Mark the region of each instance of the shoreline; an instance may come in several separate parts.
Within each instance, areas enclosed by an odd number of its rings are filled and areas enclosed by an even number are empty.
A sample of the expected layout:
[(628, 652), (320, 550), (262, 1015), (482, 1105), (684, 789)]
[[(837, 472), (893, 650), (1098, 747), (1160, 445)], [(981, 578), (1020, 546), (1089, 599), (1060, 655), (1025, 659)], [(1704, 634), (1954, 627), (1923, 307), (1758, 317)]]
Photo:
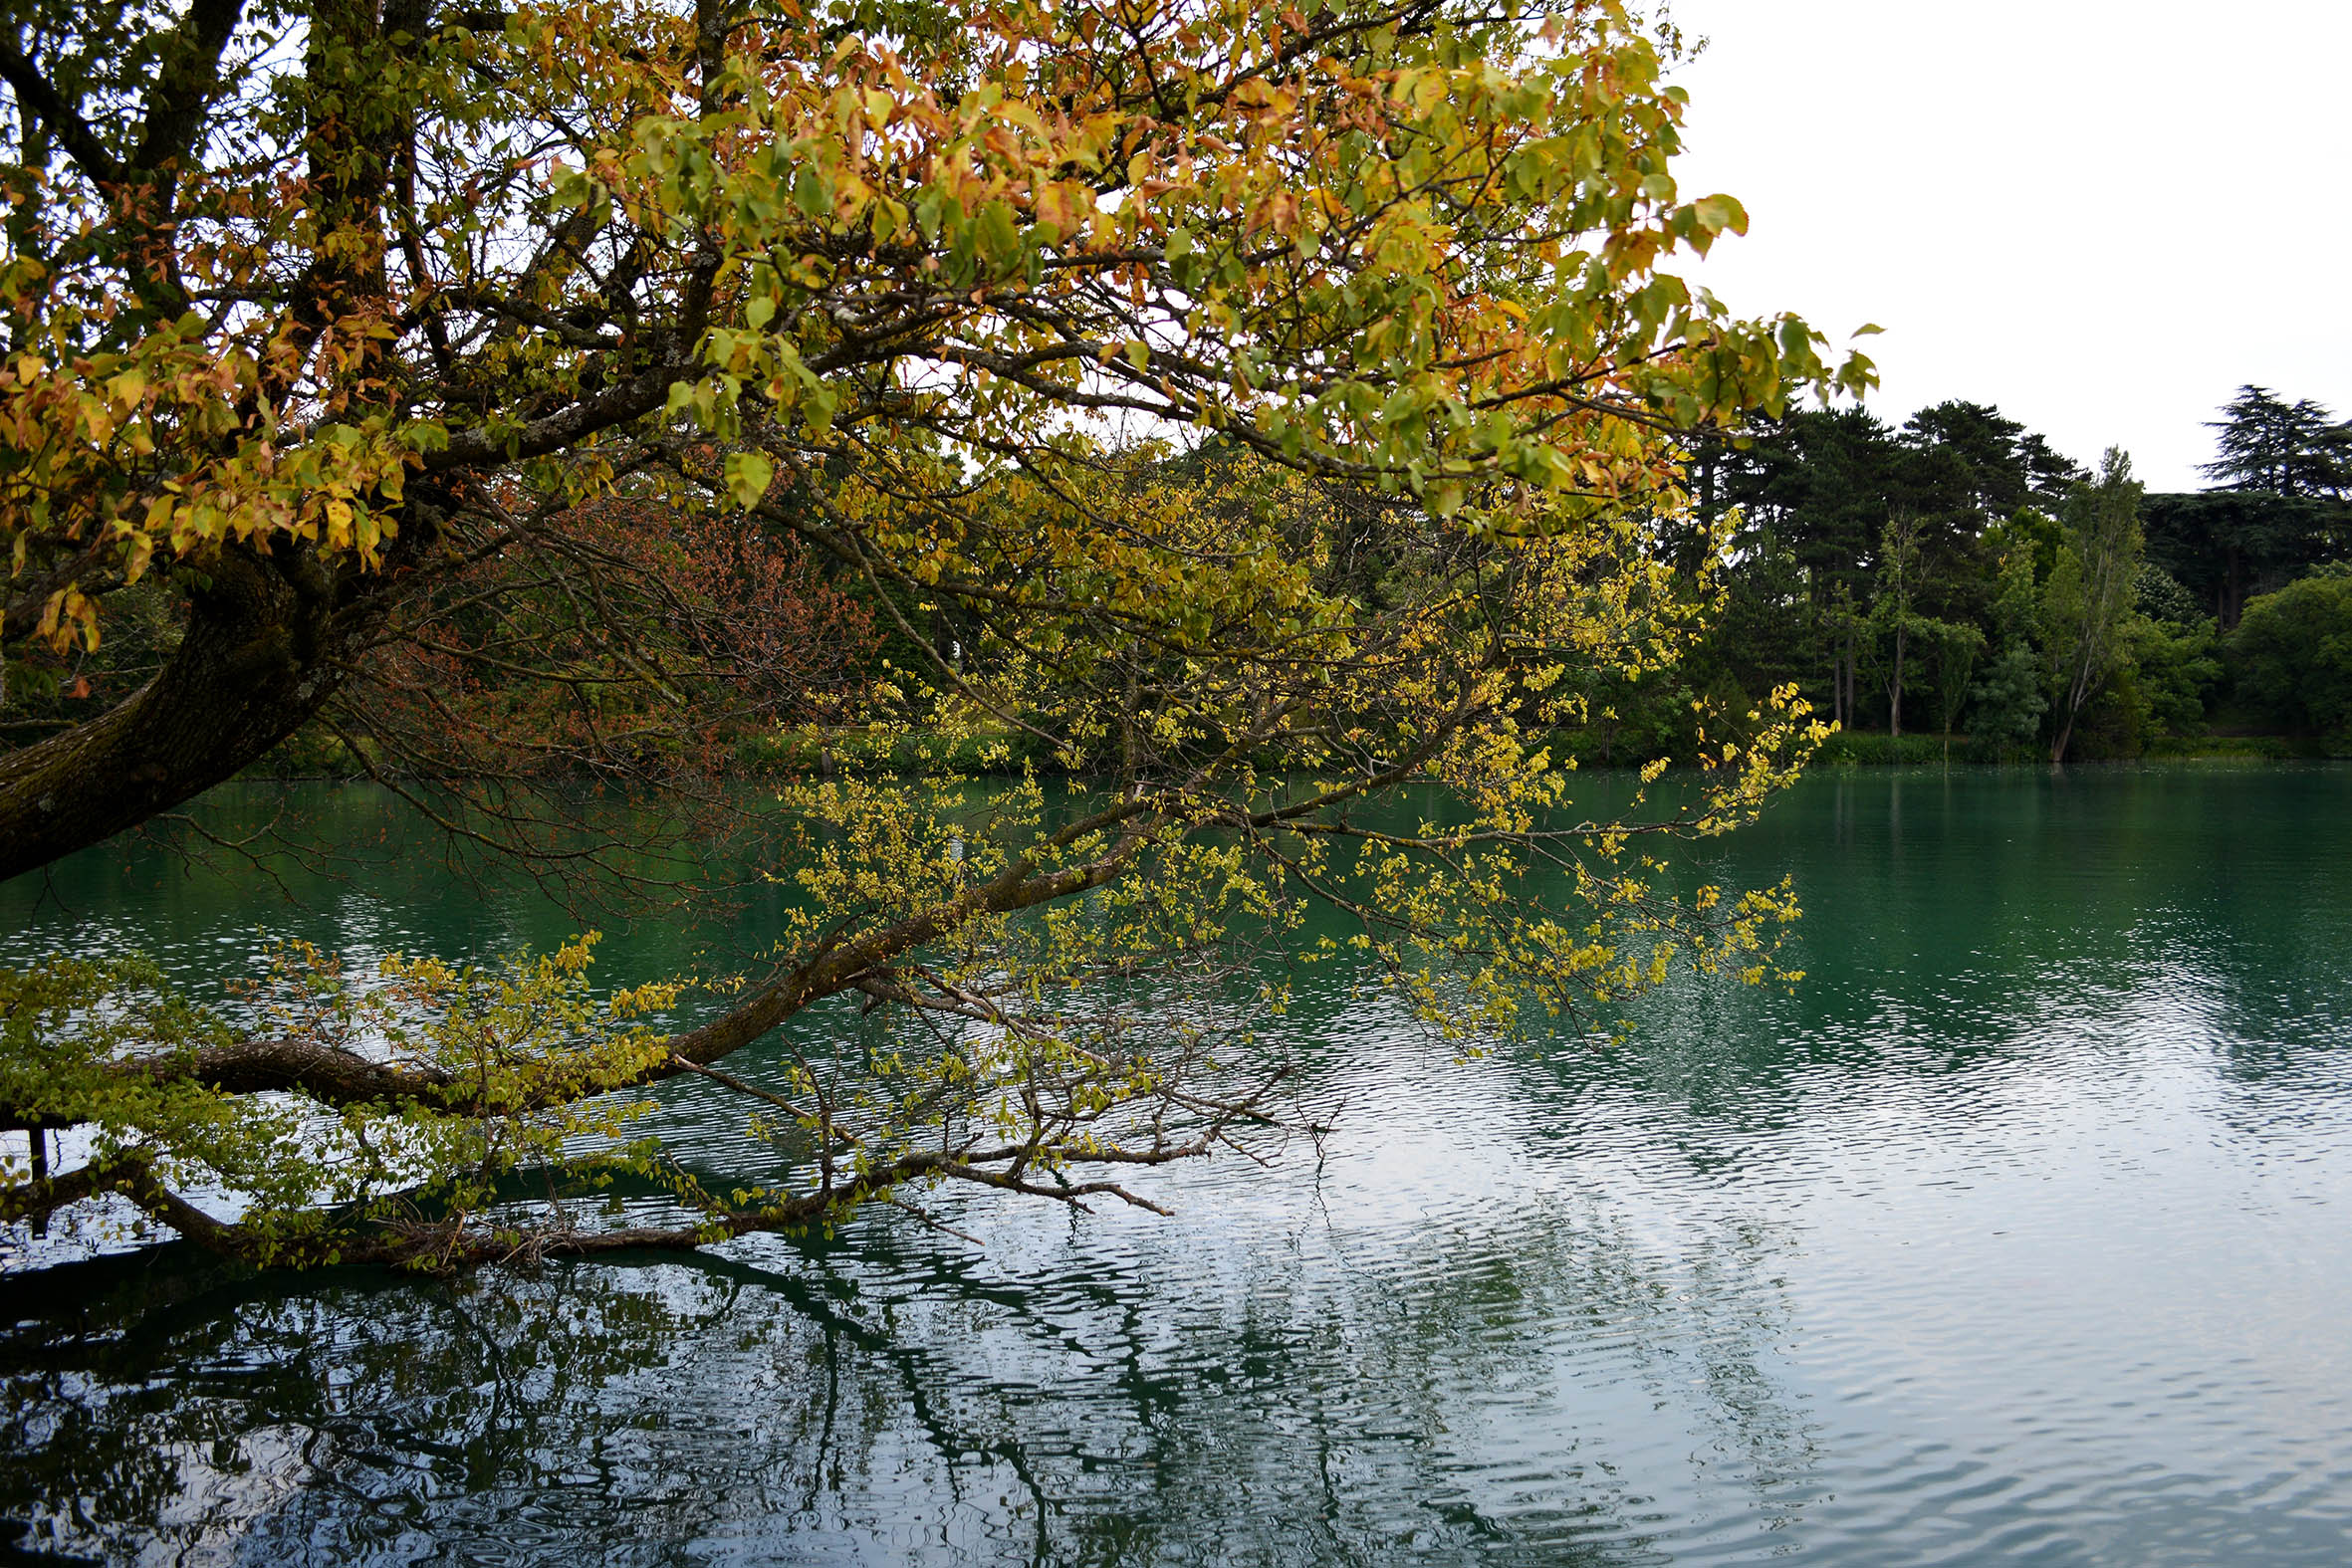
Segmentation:
[[(1106, 771), (1065, 767), (1036, 744), (1018, 744), (1002, 736), (943, 737), (934, 732), (890, 735), (843, 732), (822, 738), (802, 734), (785, 743), (764, 738), (743, 744), (720, 777), (746, 781), (809, 777), (963, 774), (975, 777), (1018, 777), (1031, 768), (1044, 777), (1105, 777)], [(1994, 752), (1960, 736), (1912, 735), (1897, 737), (1866, 731), (1831, 734), (1805, 766), (1805, 772), (1896, 767), (2037, 768), (2123, 766), (2180, 763), (2243, 765), (2302, 764), (2352, 760), (2352, 753), (2330, 751), (2320, 739), (2277, 735), (2226, 736), (2171, 741), (2128, 755), (2081, 755), (2055, 766), (2033, 749), (2011, 748)], [(309, 783), (366, 783), (366, 770), (340, 768), (314, 755), (311, 766), (271, 767), (268, 760), (236, 775), (236, 782)], [(1580, 736), (1556, 732), (1544, 742), (1587, 774), (1632, 774), (1654, 759), (1643, 754), (1608, 760), (1578, 755)], [(1671, 759), (1669, 773), (1692, 771), (1696, 764)], [(591, 782), (551, 776), (536, 782), (548, 784)]]

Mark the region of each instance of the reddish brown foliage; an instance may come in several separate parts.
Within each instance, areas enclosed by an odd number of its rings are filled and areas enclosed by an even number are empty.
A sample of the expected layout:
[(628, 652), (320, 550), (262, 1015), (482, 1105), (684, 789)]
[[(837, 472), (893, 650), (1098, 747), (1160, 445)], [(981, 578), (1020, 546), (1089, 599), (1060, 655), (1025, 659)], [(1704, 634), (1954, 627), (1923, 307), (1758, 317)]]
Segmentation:
[(614, 498), (577, 509), (535, 534), (529, 551), (504, 551), (456, 572), (396, 624), (340, 718), (376, 768), (452, 780), (589, 776), (675, 783), (682, 776), (724, 774), (744, 742), (778, 725), (821, 723), (837, 717), (859, 682), (876, 639), (869, 613), (829, 582), (798, 542), (771, 537), (750, 520), (676, 509), (651, 500)]

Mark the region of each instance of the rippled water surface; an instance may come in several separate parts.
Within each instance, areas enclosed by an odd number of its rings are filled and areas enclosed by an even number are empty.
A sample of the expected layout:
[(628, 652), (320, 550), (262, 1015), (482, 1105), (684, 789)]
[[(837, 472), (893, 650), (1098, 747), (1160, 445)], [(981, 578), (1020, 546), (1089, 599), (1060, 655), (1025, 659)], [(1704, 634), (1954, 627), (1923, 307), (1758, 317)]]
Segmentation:
[[(1725, 849), (1729, 877), (1796, 876), (1809, 978), (1795, 996), (1688, 992), (1653, 999), (1631, 1043), (1609, 1051), (1566, 1039), (1468, 1065), (1421, 1044), (1377, 1004), (1325, 995), (1293, 1013), (1332, 1133), (1264, 1169), (1230, 1160), (1154, 1176), (1174, 1220), (950, 1201), (979, 1247), (885, 1212), (818, 1241), (748, 1240), (710, 1254), (422, 1283), (354, 1273), (252, 1280), (165, 1247), (46, 1267), (15, 1237), (0, 1338), (0, 1511), (31, 1548), (127, 1561), (1361, 1563), (2346, 1564), (2352, 1538), (2352, 769), (1825, 774)], [(314, 895), (307, 911), (118, 852), (0, 892), (0, 946), (138, 943), (194, 977), (241, 962), (258, 921), (302, 927), (355, 951), (543, 942), (565, 922), (526, 899), (461, 890), (425, 905), (379, 881)], [(690, 939), (667, 927), (614, 936), (619, 966), (681, 962)], [(706, 1105), (683, 1092), (669, 1113), (689, 1138)]]

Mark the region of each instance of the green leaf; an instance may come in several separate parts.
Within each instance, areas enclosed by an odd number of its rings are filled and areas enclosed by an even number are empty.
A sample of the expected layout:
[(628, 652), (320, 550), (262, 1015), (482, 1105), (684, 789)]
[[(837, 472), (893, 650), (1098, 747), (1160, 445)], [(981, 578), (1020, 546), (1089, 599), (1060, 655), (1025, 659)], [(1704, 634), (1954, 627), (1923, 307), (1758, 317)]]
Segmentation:
[(1748, 217), (1743, 206), (1734, 197), (1719, 193), (1701, 198), (1692, 205), (1699, 226), (1711, 234), (1729, 232), (1742, 236), (1748, 231)]
[(1000, 199), (990, 202), (982, 211), (979, 223), (979, 240), (995, 270), (1001, 272), (1009, 269), (1016, 261), (1022, 247), (1015, 214), (1010, 204)]
[(765, 454), (754, 451), (730, 453), (725, 461), (725, 481), (729, 494), (739, 507), (749, 511), (763, 498), (774, 477), (774, 464)]

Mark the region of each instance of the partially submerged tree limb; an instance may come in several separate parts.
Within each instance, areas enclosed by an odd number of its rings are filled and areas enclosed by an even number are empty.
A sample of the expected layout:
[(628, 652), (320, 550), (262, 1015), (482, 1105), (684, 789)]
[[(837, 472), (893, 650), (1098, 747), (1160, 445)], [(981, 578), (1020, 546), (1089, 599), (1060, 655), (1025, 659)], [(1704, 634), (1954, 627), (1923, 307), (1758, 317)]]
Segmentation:
[[(837, 1218), (864, 1201), (885, 1201), (912, 1208), (889, 1195), (901, 1187), (928, 1181), (958, 1183), (1058, 1202), (1083, 1210), (1088, 1197), (1108, 1197), (1163, 1217), (1173, 1212), (1108, 1179), (1046, 1183), (1023, 1177), (1014, 1169), (1029, 1151), (997, 1148), (958, 1156), (927, 1153), (905, 1155), (842, 1189), (826, 1189), (749, 1209), (716, 1209), (689, 1225), (588, 1228), (547, 1224), (539, 1216), (380, 1221), (353, 1231), (329, 1231), (293, 1239), (275, 1231), (217, 1219), (162, 1182), (145, 1160), (126, 1159), (0, 1191), (0, 1222), (37, 1226), (68, 1206), (113, 1194), (189, 1241), (221, 1256), (258, 1265), (375, 1264), (443, 1270), (495, 1263), (700, 1247), (758, 1232), (797, 1232)], [(1148, 1166), (1206, 1157), (1224, 1137), (1221, 1128), (1183, 1144), (1137, 1151), (1109, 1150), (1068, 1157), (1067, 1164)], [(1239, 1116), (1256, 1102), (1237, 1101), (1232, 1113)]]

